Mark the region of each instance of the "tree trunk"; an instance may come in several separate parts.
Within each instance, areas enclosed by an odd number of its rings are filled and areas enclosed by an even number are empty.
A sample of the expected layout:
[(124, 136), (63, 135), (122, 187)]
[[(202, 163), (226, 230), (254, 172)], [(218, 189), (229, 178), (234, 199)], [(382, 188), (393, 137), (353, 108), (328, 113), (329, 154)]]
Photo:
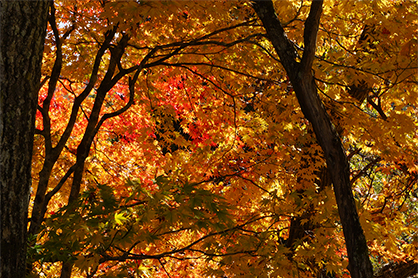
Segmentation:
[(313, 1), (309, 15), (305, 23), (304, 36), (305, 49), (301, 61), (297, 62), (295, 49), (287, 37), (276, 14), (271, 1), (255, 1), (253, 6), (261, 21), (291, 81), (303, 113), (312, 125), (317, 139), (324, 153), (333, 185), (346, 244), (349, 261), (349, 270), (353, 278), (368, 278), (373, 277), (373, 269), (369, 259), (367, 243), (360, 223), (350, 183), (348, 160), (338, 134), (329, 117), (319, 97), (312, 73), (312, 64), (315, 56), (316, 40), (320, 17), (322, 12), (322, 1)]
[(49, 3), (48, 1), (1, 1), (0, 6), (0, 83), (1, 87), (0, 100), (0, 175), (1, 197), (1, 253), (0, 276), (5, 278), (14, 277), (25, 277), (25, 267), (27, 239), (27, 219), (31, 180), (31, 166), (35, 119), (37, 102), (37, 95), (39, 88), (41, 72), (41, 65)]
[(70, 278), (71, 276), (73, 264), (72, 262), (63, 262), (61, 272), (60, 278)]

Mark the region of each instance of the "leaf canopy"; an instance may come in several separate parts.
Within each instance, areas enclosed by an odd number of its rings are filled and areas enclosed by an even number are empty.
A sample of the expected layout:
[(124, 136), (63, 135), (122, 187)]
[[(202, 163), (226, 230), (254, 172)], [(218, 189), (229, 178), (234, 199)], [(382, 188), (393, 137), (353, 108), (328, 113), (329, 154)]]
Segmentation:
[[(62, 263), (71, 263), (73, 277), (251, 277), (313, 277), (320, 273), (347, 276), (347, 257), (341, 224), (322, 149), (318, 144), (310, 124), (302, 113), (287, 75), (250, 3), (244, 1), (56, 1), (50, 15), (43, 60), (43, 81), (39, 93), (33, 166), (33, 187), (30, 231), (37, 236), (30, 251), (34, 275), (58, 277)], [(372, 261), (376, 270), (389, 262), (408, 262), (417, 257), (418, 108), (416, 35), (417, 7), (414, 1), (325, 1), (319, 29), (313, 71), (321, 99), (340, 136), (350, 164), (350, 176), (362, 227), (365, 233)], [(304, 51), (303, 32), (310, 5), (302, 1), (275, 1), (274, 7), (299, 61)]]

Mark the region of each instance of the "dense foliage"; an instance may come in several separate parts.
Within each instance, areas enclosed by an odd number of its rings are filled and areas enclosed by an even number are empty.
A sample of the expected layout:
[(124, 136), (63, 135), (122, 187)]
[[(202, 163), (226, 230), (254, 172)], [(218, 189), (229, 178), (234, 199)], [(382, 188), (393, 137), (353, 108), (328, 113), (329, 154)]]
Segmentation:
[[(324, 156), (311, 125), (302, 112), (288, 76), (251, 4), (244, 1), (56, 1), (50, 12), (43, 62), (42, 83), (39, 94), (33, 166), (33, 191), (31, 202), (29, 231), (32, 235), (29, 256), (33, 276), (59, 277), (62, 267), (63, 277), (157, 277), (315, 277), (321, 275), (347, 276), (347, 253), (336, 203)], [(361, 224), (365, 234), (372, 262), (377, 272), (384, 264), (411, 264), (418, 254), (417, 227), (418, 132), (417, 47), (417, 5), (412, 1), (383, 1), (329, 1), (324, 3), (312, 70), (321, 99), (340, 137), (350, 163), (351, 183)], [(296, 59), (301, 59), (304, 49), (303, 30), (311, 5), (302, 1), (276, 1), (274, 7), (285, 31), (296, 51)]]

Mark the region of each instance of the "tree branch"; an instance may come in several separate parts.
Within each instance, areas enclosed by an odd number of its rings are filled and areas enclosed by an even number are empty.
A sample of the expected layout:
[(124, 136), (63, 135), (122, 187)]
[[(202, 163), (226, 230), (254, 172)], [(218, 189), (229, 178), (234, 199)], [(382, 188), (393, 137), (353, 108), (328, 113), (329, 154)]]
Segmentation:
[(108, 113), (102, 116), (100, 120), (95, 128), (94, 135), (95, 136), (104, 122), (106, 120), (110, 118), (115, 117), (123, 113), (129, 109), (132, 105), (134, 102), (135, 93), (135, 89), (134, 87), (137, 80), (142, 69), (143, 68), (138, 68), (133, 78), (129, 78), (129, 98), (128, 102), (125, 106), (118, 110), (111, 113)]
[(396, 263), (392, 263), (388, 264), (382, 268), (374, 278), (390, 278), (394, 277), (399, 278), (405, 278), (413, 276), (417, 274), (418, 274), (418, 263), (415, 262), (411, 260), (411, 261)]
[(366, 171), (367, 171), (372, 167), (378, 162), (382, 160), (380, 157), (377, 157), (374, 159), (369, 163), (350, 180), (351, 184), (354, 184), (356, 180), (360, 178), (365, 175)]
[[(280, 21), (276, 15), (272, 1), (253, 1), (253, 7), (262, 22), (270, 40), (285, 69), (296, 69), (298, 64), (297, 60), (297, 53), (295, 48), (292, 42), (288, 38), (282, 26)], [(295, 72), (288, 72), (288, 76), (296, 74), (296, 70)]]
[(196, 249), (192, 249), (192, 247), (203, 241), (208, 238), (216, 236), (225, 234), (235, 230), (239, 229), (257, 221), (258, 221), (271, 216), (262, 216), (250, 220), (240, 225), (227, 229), (217, 232), (213, 232), (203, 236), (184, 247), (161, 253), (153, 255), (151, 254), (135, 254), (118, 249), (124, 253), (119, 256), (111, 256), (106, 254), (102, 254), (103, 257), (100, 259), (99, 263), (103, 263), (109, 261), (125, 261), (129, 259), (141, 260), (146, 259), (160, 259), (165, 257), (169, 257), (177, 253), (188, 251), (199, 252), (207, 256), (224, 256), (240, 254), (253, 252), (253, 250), (222, 254), (210, 253), (200, 250)]
[(322, 13), (322, 7), (323, 1), (317, 1), (312, 1), (312, 3), (309, 15), (305, 23), (304, 36), (304, 50), (300, 66), (300, 71), (303, 72), (311, 71), (313, 62), (315, 57), (317, 35), (319, 27), (320, 18)]

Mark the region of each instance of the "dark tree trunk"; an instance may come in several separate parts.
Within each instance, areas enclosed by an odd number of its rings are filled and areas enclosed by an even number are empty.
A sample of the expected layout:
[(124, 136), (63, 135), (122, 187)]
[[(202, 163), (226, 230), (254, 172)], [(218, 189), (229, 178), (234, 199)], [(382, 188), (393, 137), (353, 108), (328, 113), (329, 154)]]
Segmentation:
[(304, 52), (300, 63), (296, 58), (296, 50), (287, 37), (276, 14), (271, 1), (255, 1), (253, 6), (261, 21), (291, 81), (303, 113), (312, 125), (318, 142), (323, 150), (333, 185), (346, 244), (349, 261), (349, 270), (353, 278), (368, 278), (373, 277), (373, 270), (368, 255), (368, 247), (359, 219), (351, 187), (349, 175), (349, 164), (339, 136), (328, 115), (319, 97), (312, 73), (312, 64), (315, 56), (317, 31), (319, 27), (319, 22), (322, 11), (322, 1), (313, 1), (309, 15), (305, 23), (304, 38)]
[(0, 1), (0, 49), (1, 53), (0, 61), (0, 166), (1, 206), (1, 253), (0, 276), (4, 278), (15, 277), (25, 277), (25, 267), (27, 239), (27, 219), (31, 180), (31, 165), (37, 97), (40, 82), (42, 57), (49, 3), (48, 1)]

